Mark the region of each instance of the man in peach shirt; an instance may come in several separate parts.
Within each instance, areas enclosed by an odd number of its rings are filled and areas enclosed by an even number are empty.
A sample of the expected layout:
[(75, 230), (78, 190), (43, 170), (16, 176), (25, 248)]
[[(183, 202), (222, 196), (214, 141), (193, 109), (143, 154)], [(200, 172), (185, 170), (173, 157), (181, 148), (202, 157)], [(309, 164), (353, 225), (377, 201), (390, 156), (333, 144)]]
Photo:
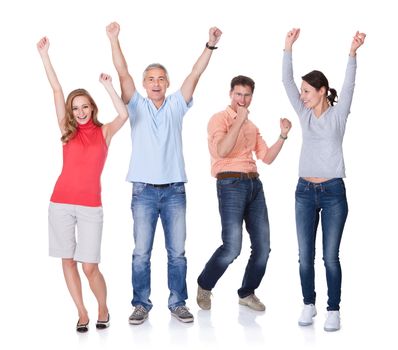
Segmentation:
[(212, 175), (217, 178), (217, 190), (222, 227), (222, 239), (223, 243), (214, 253), (205, 266), (198, 278), (198, 285), (197, 304), (203, 309), (208, 311), (211, 307), (211, 291), (228, 267), (240, 253), (242, 244), (242, 225), (244, 220), (251, 242), (251, 255), (247, 265), (241, 286), (238, 291), (239, 303), (257, 311), (265, 311), (265, 305), (255, 296), (255, 289), (259, 286), (264, 275), (270, 250), (270, 240), (268, 216), (262, 184), (260, 180), (253, 154), (267, 164), (272, 163), (279, 153), (291, 127), (291, 122), (287, 119), (280, 119), (281, 133), (276, 142), (269, 148), (261, 136), (257, 127), (248, 119), (249, 111), (255, 84), (251, 78), (240, 75), (232, 79), (230, 92), (231, 104), (225, 110), (214, 115), (210, 120), (208, 126), (208, 144), (211, 157)]

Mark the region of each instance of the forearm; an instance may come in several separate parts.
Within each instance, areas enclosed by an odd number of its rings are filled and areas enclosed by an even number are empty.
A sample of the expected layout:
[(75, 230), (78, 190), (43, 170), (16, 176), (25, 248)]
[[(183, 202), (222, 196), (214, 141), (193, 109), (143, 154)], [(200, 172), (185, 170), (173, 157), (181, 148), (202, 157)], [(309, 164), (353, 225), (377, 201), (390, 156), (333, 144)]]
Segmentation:
[(212, 50), (205, 48), (200, 56), (195, 63), (190, 74), (188, 76), (183, 83), (181, 87), (181, 92), (186, 102), (188, 102), (192, 97), (193, 93), (200, 78), (203, 73), (207, 67), (209, 62), (212, 55)]
[(303, 108), (302, 102), (300, 98), (300, 93), (298, 88), (294, 80), (292, 60), (292, 52), (286, 51), (286, 49), (283, 53), (282, 74), (282, 79), (283, 85), (289, 100), (296, 113), (300, 115)]
[(266, 154), (263, 159), (262, 159), (264, 163), (269, 164), (270, 164), (275, 160), (282, 148), (285, 140), (279, 137), (277, 141), (268, 149)]
[(211, 50), (206, 47), (193, 66), (191, 74), (192, 74), (199, 79), (199, 78), (203, 72), (204, 72), (207, 67), (213, 52), (213, 50)]
[(112, 101), (114, 107), (118, 114), (123, 117), (127, 118), (128, 114), (127, 109), (124, 103), (115, 90), (112, 84), (104, 84), (104, 86), (110, 97)]
[(51, 87), (54, 93), (55, 94), (61, 92), (62, 92), (62, 88), (60, 84), (48, 54), (42, 54), (41, 57), (46, 74)]
[(295, 85), (293, 71), (292, 56), (292, 52), (290, 51), (284, 50), (283, 54), (282, 67), (282, 82), (284, 83), (285, 87), (293, 86), (293, 85), (297, 88)]
[(351, 105), (354, 92), (355, 85), (356, 71), (357, 66), (356, 61), (356, 56), (349, 56), (346, 69), (344, 81), (342, 86), (337, 105), (337, 109), (344, 115), (348, 115)]
[(127, 63), (122, 52), (119, 41), (118, 39), (114, 40), (110, 40), (112, 52), (112, 59), (115, 67), (118, 73), (119, 77), (127, 76), (129, 74), (128, 72), (128, 68)]
[(110, 40), (112, 52), (112, 58), (113, 62), (118, 74), (121, 87), (121, 96), (124, 103), (128, 103), (132, 97), (135, 91), (135, 85), (133, 79), (129, 73), (127, 63), (121, 50), (119, 39), (115, 38)]
[(217, 146), (217, 151), (218, 155), (222, 158), (226, 157), (230, 154), (234, 147), (238, 138), (242, 123), (236, 120), (235, 122), (227, 133), (224, 138), (220, 140)]

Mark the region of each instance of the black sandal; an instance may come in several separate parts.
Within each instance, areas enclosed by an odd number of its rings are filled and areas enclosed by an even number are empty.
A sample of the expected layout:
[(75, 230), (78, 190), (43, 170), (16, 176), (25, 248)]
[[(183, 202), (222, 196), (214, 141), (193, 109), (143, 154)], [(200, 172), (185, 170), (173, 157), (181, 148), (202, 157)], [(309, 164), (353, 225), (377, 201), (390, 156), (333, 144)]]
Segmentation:
[(79, 323), (80, 321), (80, 319), (79, 319), (76, 326), (76, 331), (80, 333), (84, 333), (88, 331), (89, 320), (86, 324), (84, 324)]
[(109, 327), (110, 325), (110, 315), (108, 312), (108, 316), (107, 320), (103, 321), (99, 320), (97, 320), (96, 327), (98, 329), (105, 329)]

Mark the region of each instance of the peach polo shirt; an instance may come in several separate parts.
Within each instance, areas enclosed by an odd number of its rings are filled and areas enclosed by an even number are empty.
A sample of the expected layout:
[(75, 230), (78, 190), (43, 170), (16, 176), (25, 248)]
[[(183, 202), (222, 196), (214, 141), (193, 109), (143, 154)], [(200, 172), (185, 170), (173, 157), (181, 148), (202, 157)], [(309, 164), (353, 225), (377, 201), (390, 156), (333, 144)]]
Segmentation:
[(218, 173), (231, 171), (248, 173), (251, 172), (257, 172), (256, 162), (253, 158), (253, 151), (256, 155), (257, 159), (263, 160), (268, 150), (268, 146), (260, 134), (259, 129), (249, 119), (244, 123), (241, 128), (235, 145), (230, 153), (224, 158), (220, 157), (217, 152), (217, 145), (225, 136), (233, 124), (237, 114), (229, 105), (227, 109), (214, 115), (210, 120), (208, 124), (208, 145), (211, 157), (211, 173), (215, 178)]

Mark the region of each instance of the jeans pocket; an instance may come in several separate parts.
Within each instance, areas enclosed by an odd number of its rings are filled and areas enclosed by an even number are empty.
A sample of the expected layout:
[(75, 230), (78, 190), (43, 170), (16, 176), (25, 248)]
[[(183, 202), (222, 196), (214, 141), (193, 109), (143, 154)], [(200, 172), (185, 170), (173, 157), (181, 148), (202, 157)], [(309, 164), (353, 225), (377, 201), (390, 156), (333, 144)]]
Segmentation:
[(344, 182), (342, 181), (337, 181), (337, 182), (332, 184), (325, 187), (325, 192), (327, 195), (334, 196), (344, 196), (346, 195), (346, 191)]
[(296, 187), (296, 194), (304, 193), (308, 191), (309, 190), (308, 186), (299, 182)]
[(224, 178), (226, 179), (221, 179), (217, 180), (217, 187), (221, 188), (224, 187), (233, 187), (237, 185), (239, 183), (240, 179), (238, 178)]
[(133, 196), (138, 196), (143, 192), (146, 187), (146, 184), (144, 183), (138, 182), (134, 182), (133, 185)]
[(179, 183), (174, 183), (172, 186), (174, 189), (176, 193), (181, 194), (185, 194), (185, 184), (182, 182), (177, 182)]

